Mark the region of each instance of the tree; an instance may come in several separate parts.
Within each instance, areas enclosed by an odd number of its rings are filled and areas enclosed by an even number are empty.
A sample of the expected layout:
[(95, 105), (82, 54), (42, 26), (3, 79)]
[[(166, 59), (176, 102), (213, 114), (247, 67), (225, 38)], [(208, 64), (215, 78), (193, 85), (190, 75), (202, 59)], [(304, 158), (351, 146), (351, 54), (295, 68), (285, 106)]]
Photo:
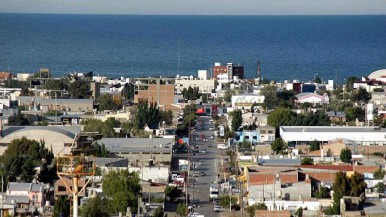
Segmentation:
[(108, 217), (109, 215), (107, 208), (108, 204), (107, 199), (101, 198), (101, 196), (97, 195), (96, 197), (88, 200), (87, 201), (82, 207), (80, 210), (80, 215), (83, 217)]
[(363, 121), (365, 118), (365, 110), (363, 108), (359, 107), (346, 107), (344, 110), (345, 115), (348, 122), (352, 122), (356, 120), (358, 118), (359, 121)]
[(90, 86), (89, 81), (82, 79), (76, 74), (70, 74), (68, 78), (69, 82), (68, 89), (69, 95), (70, 93), (71, 98), (76, 99), (86, 99), (90, 98), (92, 93), (90, 90)]
[(272, 144), (271, 145), (271, 149), (277, 154), (284, 149), (284, 143), (282, 139), (280, 138), (276, 138)]
[(367, 103), (371, 98), (371, 96), (364, 88), (360, 87), (357, 91), (353, 92), (352, 97), (352, 101), (356, 102)]
[(201, 97), (201, 94), (199, 90), (199, 87), (194, 87), (193, 89), (190, 85), (188, 88), (189, 89), (184, 88), (181, 93), (183, 97), (187, 100), (195, 100)]
[(181, 193), (181, 190), (176, 187), (168, 186), (165, 189), (165, 196), (170, 198), (170, 201), (174, 202), (175, 198), (179, 197)]
[(262, 107), (267, 110), (273, 109), (277, 107), (279, 105), (279, 101), (277, 95), (277, 87), (274, 85), (266, 85), (268, 86), (264, 86), (260, 91), (260, 95), (266, 96), (265, 97)]
[(375, 88), (374, 87), (373, 92), (384, 92), (384, 89), (382, 88)]
[(321, 78), (318, 76), (316, 76), (314, 80), (314, 84), (315, 83), (321, 84)]
[(162, 207), (163, 206), (158, 206), (154, 211), (152, 217), (164, 217), (164, 211)]
[(229, 208), (231, 206), (237, 205), (237, 199), (236, 197), (232, 197), (228, 195), (220, 197), (220, 205), (225, 208)]
[(114, 101), (112, 96), (108, 94), (101, 94), (97, 99), (98, 105), (99, 103), (98, 109), (99, 111), (110, 110), (117, 110), (119, 107)]
[(374, 175), (374, 179), (383, 179), (385, 175), (385, 170), (384, 170), (380, 168), (379, 169), (375, 171), (373, 175)]
[(236, 94), (234, 90), (226, 90), (225, 94), (224, 95), (224, 100), (227, 102), (231, 102), (232, 96)]
[(103, 122), (101, 120), (93, 119), (86, 120), (84, 123), (83, 121), (84, 127), (83, 131), (88, 132), (98, 132), (102, 134), (103, 136), (107, 138), (116, 137), (115, 131), (114, 131), (113, 127), (119, 127), (119, 125), (111, 125), (111, 123), (115, 122), (115, 119), (114, 118), (110, 118)]
[[(355, 172), (349, 179), (344, 172), (340, 171), (336, 173), (335, 180), (332, 190), (333, 189), (334, 192), (333, 197), (334, 202), (333, 205), (330, 210), (332, 214), (340, 214), (340, 199), (344, 196), (349, 196), (358, 197), (364, 194), (366, 188), (366, 184), (364, 181), (364, 176), (361, 174)], [(360, 204), (360, 208), (362, 205), (364, 204)]]
[(351, 162), (352, 156), (351, 150), (347, 148), (346, 148), (342, 150), (340, 154), (340, 159), (342, 162), (349, 163)]
[(11, 126), (24, 126), (31, 125), (30, 121), (25, 117), (25, 115), (18, 113), (20, 114), (10, 116), (8, 119), (8, 125)]
[(134, 114), (134, 119), (135, 127), (138, 129), (143, 129), (146, 125), (150, 127), (151, 128), (158, 127), (158, 125), (161, 119), (160, 111), (158, 107), (157, 103), (151, 102), (150, 103), (146, 100), (142, 99), (140, 99), (137, 106), (136, 111)]
[(111, 171), (105, 175), (103, 181), (102, 185), (103, 191), (107, 198), (111, 213), (126, 212), (126, 208), (130, 207), (133, 213), (137, 212), (138, 198), (139, 193), (140, 194), (141, 190), (141, 186), (139, 183), (140, 179), (137, 173), (130, 173), (126, 170), (121, 170), (117, 171)]
[(310, 151), (320, 150), (320, 142), (319, 142), (316, 140), (312, 141), (311, 141), (309, 145), (310, 147)]
[(319, 190), (316, 192), (316, 196), (318, 199), (323, 198), (330, 198), (329, 194), (326, 187), (320, 186)]
[(34, 140), (30, 140), (25, 137), (20, 138), (22, 139), (16, 139), (12, 140), (8, 147), (1, 158), (1, 162), (3, 165), (3, 175), (7, 176), (6, 181), (15, 181), (19, 177), (23, 181), (30, 182), (35, 174), (34, 167), (37, 166), (41, 166), (51, 164), (53, 158), (53, 154), (46, 148), (43, 141), (38, 142)]
[(122, 90), (122, 97), (123, 95), (126, 100), (133, 100), (134, 98), (134, 89), (135, 85), (130, 83), (126, 83), (124, 86), (124, 88)]
[(69, 217), (70, 215), (70, 201), (68, 197), (66, 196), (58, 196), (58, 198), (55, 202), (54, 204), (54, 208), (53, 213), (54, 211), (54, 217)]
[(259, 203), (248, 207), (247, 210), (247, 214), (248, 212), (249, 217), (253, 217), (255, 216), (256, 210), (267, 210), (267, 206), (263, 203)]
[(346, 81), (346, 89), (347, 91), (351, 91), (353, 88), (353, 84), (359, 80), (360, 80), (359, 78), (354, 76), (351, 76), (347, 78)]
[(187, 206), (183, 203), (179, 203), (176, 210), (177, 214), (178, 214), (182, 217), (185, 217), (187, 215), (188, 211), (188, 210)]
[(301, 163), (301, 165), (313, 165), (313, 163), (314, 163), (312, 158), (306, 157), (304, 158), (302, 158)]
[(374, 187), (377, 189), (378, 193), (384, 193), (385, 189), (385, 186), (383, 182), (378, 182), (380, 183), (377, 183)]
[(297, 217), (302, 217), (303, 215), (303, 208), (301, 207), (299, 208), (298, 208), (295, 214)]
[(51, 80), (47, 80), (44, 86), (45, 89), (52, 90), (67, 90), (68, 88), (68, 80), (64, 79), (49, 79)]
[(232, 118), (232, 131), (234, 131), (234, 132), (238, 130), (238, 129), (241, 125), (243, 121), (242, 113), (241, 110), (236, 110), (234, 111), (229, 114)]
[(251, 142), (249, 142), (245, 140), (240, 144), (240, 148), (243, 149), (251, 150), (252, 148)]
[(100, 145), (97, 143), (96, 142), (94, 146), (96, 150), (96, 157), (106, 158), (109, 157), (109, 151), (105, 148), (105, 144), (103, 142), (102, 145)]
[(268, 125), (269, 125), (276, 128), (278, 132), (278, 128), (281, 126), (289, 126), (293, 125), (295, 119), (296, 120), (297, 119), (297, 115), (291, 109), (287, 108), (278, 107), (268, 115), (267, 119), (268, 121)]
[(160, 116), (161, 116), (160, 120), (161, 122), (165, 122), (165, 124), (169, 126), (173, 124), (173, 112), (171, 110), (165, 111), (160, 110)]

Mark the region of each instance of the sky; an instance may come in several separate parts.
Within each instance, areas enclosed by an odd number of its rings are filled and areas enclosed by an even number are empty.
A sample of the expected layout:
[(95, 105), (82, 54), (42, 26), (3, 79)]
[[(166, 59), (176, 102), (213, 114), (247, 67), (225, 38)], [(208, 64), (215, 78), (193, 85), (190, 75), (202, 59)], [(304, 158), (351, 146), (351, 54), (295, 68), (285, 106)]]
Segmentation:
[(386, 14), (386, 0), (0, 0), (0, 12), (5, 13), (49, 13), (72, 14), (135, 14), (168, 15), (352, 15), (375, 14)]

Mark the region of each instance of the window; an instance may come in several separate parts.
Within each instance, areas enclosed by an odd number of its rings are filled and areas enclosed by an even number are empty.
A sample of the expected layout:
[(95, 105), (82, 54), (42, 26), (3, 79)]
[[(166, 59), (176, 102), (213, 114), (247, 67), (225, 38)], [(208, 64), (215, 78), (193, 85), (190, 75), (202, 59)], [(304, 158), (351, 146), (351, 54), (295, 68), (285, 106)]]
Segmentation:
[(253, 136), (253, 140), (256, 140), (257, 138), (257, 136)]
[(32, 199), (34, 203), (35, 202), (36, 202), (40, 201), (37, 199), (39, 199), (38, 195), (33, 195)]
[(245, 140), (249, 140), (249, 136), (245, 136)]
[(66, 187), (64, 186), (58, 186), (58, 191), (61, 192), (66, 191)]

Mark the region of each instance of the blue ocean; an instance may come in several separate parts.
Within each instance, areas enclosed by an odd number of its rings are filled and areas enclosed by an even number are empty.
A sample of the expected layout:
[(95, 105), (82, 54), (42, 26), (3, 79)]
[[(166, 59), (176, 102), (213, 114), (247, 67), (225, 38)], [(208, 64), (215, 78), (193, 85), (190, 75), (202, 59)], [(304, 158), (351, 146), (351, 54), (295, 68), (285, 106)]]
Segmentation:
[(63, 15), (41, 14), (0, 14), (0, 71), (23, 72), (34, 72), (43, 67), (48, 67), (54, 75), (59, 76), (75, 71), (80, 72), (92, 72), (110, 77), (168, 76), (196, 74), (198, 69), (210, 69), (215, 62), (240, 64), (244, 66), (246, 77), (255, 77), (257, 61), (261, 61), (262, 77), (277, 80), (291, 79), (310, 80), (316, 75), (324, 79), (337, 79), (341, 82), (348, 76), (364, 76), (376, 70), (386, 68), (386, 16), (142, 16), (120, 15)]

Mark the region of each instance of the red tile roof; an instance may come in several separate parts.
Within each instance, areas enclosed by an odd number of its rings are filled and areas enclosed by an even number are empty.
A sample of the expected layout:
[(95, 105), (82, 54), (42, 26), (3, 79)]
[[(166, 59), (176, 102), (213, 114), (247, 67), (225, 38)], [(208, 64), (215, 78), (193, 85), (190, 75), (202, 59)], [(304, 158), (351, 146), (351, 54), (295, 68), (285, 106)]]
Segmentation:
[(290, 211), (288, 210), (279, 210), (281, 211), (275, 210), (256, 210), (256, 217), (268, 217), (266, 216), (273, 217), (290, 217), (291, 215)]

